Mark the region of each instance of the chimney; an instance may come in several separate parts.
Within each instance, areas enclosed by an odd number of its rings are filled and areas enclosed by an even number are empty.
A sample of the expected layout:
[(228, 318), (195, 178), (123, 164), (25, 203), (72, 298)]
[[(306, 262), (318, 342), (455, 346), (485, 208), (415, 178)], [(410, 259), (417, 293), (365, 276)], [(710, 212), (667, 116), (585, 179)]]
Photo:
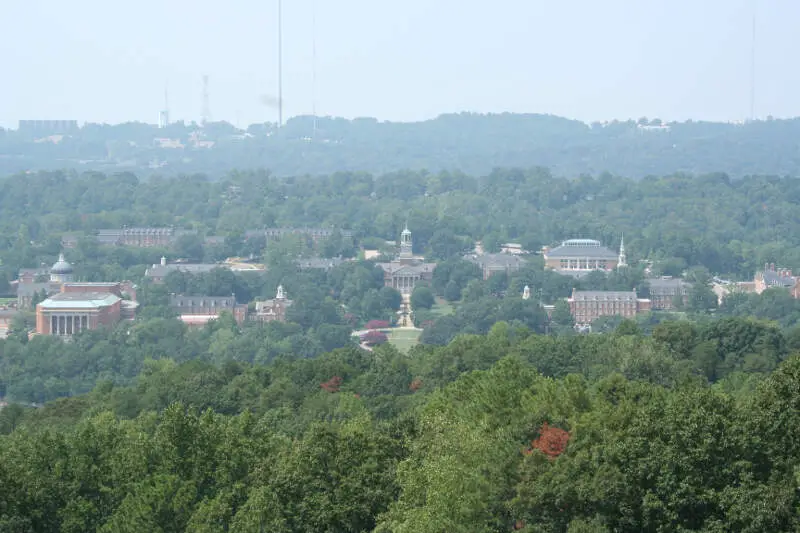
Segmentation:
[(776, 267), (775, 268), (775, 263), (770, 263), (770, 269), (773, 273), (775, 271)]
[(764, 271), (768, 271), (769, 269), (769, 263), (765, 263), (764, 266)]
[(166, 257), (164, 256), (162, 256), (160, 261), (160, 265), (162, 266), (166, 266), (167, 262), (166, 261)]

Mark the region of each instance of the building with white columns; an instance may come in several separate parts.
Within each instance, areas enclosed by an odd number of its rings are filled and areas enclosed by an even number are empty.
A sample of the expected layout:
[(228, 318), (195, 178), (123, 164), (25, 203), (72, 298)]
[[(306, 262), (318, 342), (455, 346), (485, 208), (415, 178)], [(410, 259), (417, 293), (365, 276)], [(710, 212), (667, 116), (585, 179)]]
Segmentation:
[(384, 284), (397, 290), (402, 294), (411, 294), (417, 283), (421, 281), (431, 282), (436, 263), (425, 263), (423, 258), (414, 256), (412, 250), (412, 235), (407, 225), (401, 234), (399, 255), (396, 259), (388, 263), (378, 263), (384, 272)]
[(595, 270), (610, 271), (626, 265), (627, 260), (623, 242), (621, 242), (620, 252), (616, 253), (602, 245), (600, 241), (589, 239), (571, 239), (562, 242), (559, 246), (552, 248), (543, 248), (545, 267), (566, 275), (571, 275), (579, 277)]

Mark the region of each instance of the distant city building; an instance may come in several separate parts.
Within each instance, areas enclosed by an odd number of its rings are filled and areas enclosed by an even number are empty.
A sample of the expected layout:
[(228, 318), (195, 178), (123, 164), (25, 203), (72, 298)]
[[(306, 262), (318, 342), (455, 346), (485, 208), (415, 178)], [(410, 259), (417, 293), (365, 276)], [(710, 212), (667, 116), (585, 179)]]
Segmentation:
[(419, 281), (431, 282), (436, 263), (425, 263), (423, 258), (414, 257), (412, 250), (412, 235), (407, 225), (401, 234), (399, 255), (396, 259), (388, 263), (377, 263), (384, 270), (384, 280), (385, 286), (394, 288), (403, 294), (410, 294)]
[(338, 232), (345, 238), (353, 238), (353, 233), (349, 230), (343, 230), (332, 228), (299, 228), (287, 227), (285, 228), (276, 228), (254, 229), (245, 231), (245, 238), (248, 239), (261, 236), (265, 237), (267, 241), (280, 239), (289, 235), (301, 235), (309, 237), (315, 243), (328, 238)]
[[(121, 228), (107, 228), (97, 230), (94, 236), (97, 243), (103, 246), (161, 247), (168, 247), (174, 244), (175, 240), (181, 236), (185, 235), (198, 234), (193, 230), (175, 229), (171, 227), (125, 227)], [(78, 241), (84, 235), (74, 232), (62, 234), (62, 245), (66, 248), (74, 248)]]
[(164, 149), (180, 149), (185, 148), (180, 139), (162, 138), (154, 138), (153, 143), (158, 147)]
[(582, 325), (590, 324), (600, 316), (621, 316), (625, 318), (635, 317), (638, 313), (650, 311), (650, 299), (639, 299), (635, 291), (581, 291), (573, 289), (572, 295), (568, 300), (570, 310), (577, 324)]
[(168, 264), (165, 257), (162, 257), (160, 263), (147, 268), (144, 276), (154, 283), (163, 283), (167, 275), (172, 272), (183, 272), (193, 274), (199, 274), (211, 272), (213, 269), (222, 268), (229, 269), (229, 265), (223, 264), (181, 263), (174, 263)]
[(204, 237), (203, 244), (207, 246), (220, 246), (224, 245), (226, 240), (225, 236), (208, 235)]
[(230, 312), (238, 324), (245, 322), (247, 314), (247, 305), (237, 304), (235, 296), (222, 297), (206, 296), (192, 296), (171, 294), (170, 299), (170, 308), (179, 315), (180, 320), (191, 327), (200, 327), (217, 318), (224, 312)]
[(234, 272), (241, 272), (262, 273), (267, 271), (267, 268), (264, 264), (255, 262), (251, 259), (236, 257), (230, 257), (225, 259), (221, 266), (229, 269)]
[(169, 110), (165, 109), (159, 112), (158, 123), (158, 128), (162, 129), (166, 128), (170, 123), (169, 114)]
[(38, 268), (28, 268), (20, 269), (18, 276), (18, 281), (21, 283), (32, 283), (38, 281), (44, 281), (49, 280), (50, 272), (50, 268), (43, 265)]
[(263, 301), (257, 301), (255, 304), (255, 313), (251, 318), (263, 322), (279, 321), (283, 323), (286, 319), (286, 311), (292, 305), (293, 301), (287, 298), (286, 294), (282, 285), (279, 285), (274, 299)]
[(6, 307), (0, 309), (0, 339), (4, 339), (7, 337), (12, 325), (14, 318), (18, 315), (19, 311), (15, 309), (10, 309)]
[(176, 232), (174, 228), (170, 227), (126, 227), (119, 229), (102, 229), (98, 230), (97, 237), (98, 243), (103, 245), (118, 246), (151, 247), (166, 247), (172, 244), (176, 236)]
[(301, 270), (312, 269), (329, 270), (339, 266), (347, 262), (347, 260), (340, 258), (305, 258), (297, 260), (296, 264)]
[(50, 268), (42, 267), (35, 269), (21, 269), (16, 285), (17, 293), (17, 309), (33, 309), (35, 299), (42, 296), (47, 297), (60, 292), (63, 284), (73, 280), (73, 266), (65, 260), (62, 252), (56, 262)]
[(78, 120), (20, 120), (18, 124), (18, 132), (28, 135), (41, 136), (61, 135), (74, 133), (79, 130)]
[(608, 272), (626, 264), (625, 244), (621, 242), (620, 252), (616, 253), (603, 246), (600, 241), (589, 239), (568, 239), (555, 248), (543, 248), (545, 268), (554, 270), (562, 274), (580, 277), (592, 271), (599, 270)]
[(515, 243), (506, 243), (501, 245), (500, 253), (503, 253), (519, 255), (529, 253), (522, 246), (521, 244)]
[(133, 320), (138, 304), (135, 299), (135, 289), (129, 282), (123, 283), (64, 283), (60, 292), (49, 297), (36, 306), (36, 333), (43, 335), (54, 335), (64, 337), (69, 337), (82, 331), (95, 329), (106, 326), (111, 326), (123, 320)]
[(797, 279), (790, 269), (782, 268), (776, 268), (774, 263), (770, 264), (765, 264), (763, 270), (756, 273), (754, 277), (754, 290), (756, 294), (760, 294), (764, 291), (770, 288), (782, 288), (797, 292), (793, 290), (797, 284)]
[(732, 294), (756, 294), (756, 285), (754, 281), (736, 282), (721, 280), (713, 282), (712, 287), (712, 291), (716, 294), (719, 306), (720, 306), (728, 295)]
[(642, 124), (638, 124), (637, 127), (641, 132), (667, 132), (671, 131), (671, 126), (664, 124), (652, 124), (648, 125)]
[(518, 271), (527, 262), (516, 254), (502, 253), (495, 254), (470, 254), (465, 256), (464, 259), (479, 266), (482, 272), (483, 279), (486, 280), (492, 275), (498, 273), (512, 274)]
[(649, 298), (651, 302), (651, 309), (656, 310), (669, 310), (674, 309), (676, 300), (679, 294), (683, 305), (688, 305), (689, 291), (693, 285), (679, 278), (661, 277), (644, 280), (649, 284)]

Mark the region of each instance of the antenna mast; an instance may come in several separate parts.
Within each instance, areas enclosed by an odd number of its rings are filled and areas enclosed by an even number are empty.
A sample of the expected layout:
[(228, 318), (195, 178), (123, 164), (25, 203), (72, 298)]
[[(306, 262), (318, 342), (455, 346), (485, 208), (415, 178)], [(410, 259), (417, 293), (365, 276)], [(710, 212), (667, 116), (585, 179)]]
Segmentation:
[(278, 126), (282, 128), (283, 122), (283, 109), (282, 86), (282, 0), (278, 0)]
[(750, 98), (750, 117), (751, 121), (755, 120), (755, 97), (756, 75), (756, 0), (753, 0), (752, 21), (751, 61)]
[(169, 114), (168, 87), (165, 83), (164, 96), (164, 106), (162, 110), (159, 115), (159, 128), (166, 128), (169, 124)]
[(316, 0), (312, 0), (312, 106), (313, 130), (312, 139), (316, 139), (317, 127), (316, 95), (316, 17)]
[(209, 93), (209, 76), (204, 74), (203, 79), (203, 105), (201, 121), (201, 125), (205, 127), (207, 123), (211, 121), (210, 102)]

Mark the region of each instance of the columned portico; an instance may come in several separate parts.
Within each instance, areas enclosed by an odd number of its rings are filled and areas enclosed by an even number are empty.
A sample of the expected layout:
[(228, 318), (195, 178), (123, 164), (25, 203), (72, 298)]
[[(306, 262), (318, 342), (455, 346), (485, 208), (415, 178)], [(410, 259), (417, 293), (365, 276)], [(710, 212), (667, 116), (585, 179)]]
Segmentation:
[(89, 325), (89, 318), (88, 314), (50, 314), (50, 334), (60, 336), (69, 336), (88, 329)]

